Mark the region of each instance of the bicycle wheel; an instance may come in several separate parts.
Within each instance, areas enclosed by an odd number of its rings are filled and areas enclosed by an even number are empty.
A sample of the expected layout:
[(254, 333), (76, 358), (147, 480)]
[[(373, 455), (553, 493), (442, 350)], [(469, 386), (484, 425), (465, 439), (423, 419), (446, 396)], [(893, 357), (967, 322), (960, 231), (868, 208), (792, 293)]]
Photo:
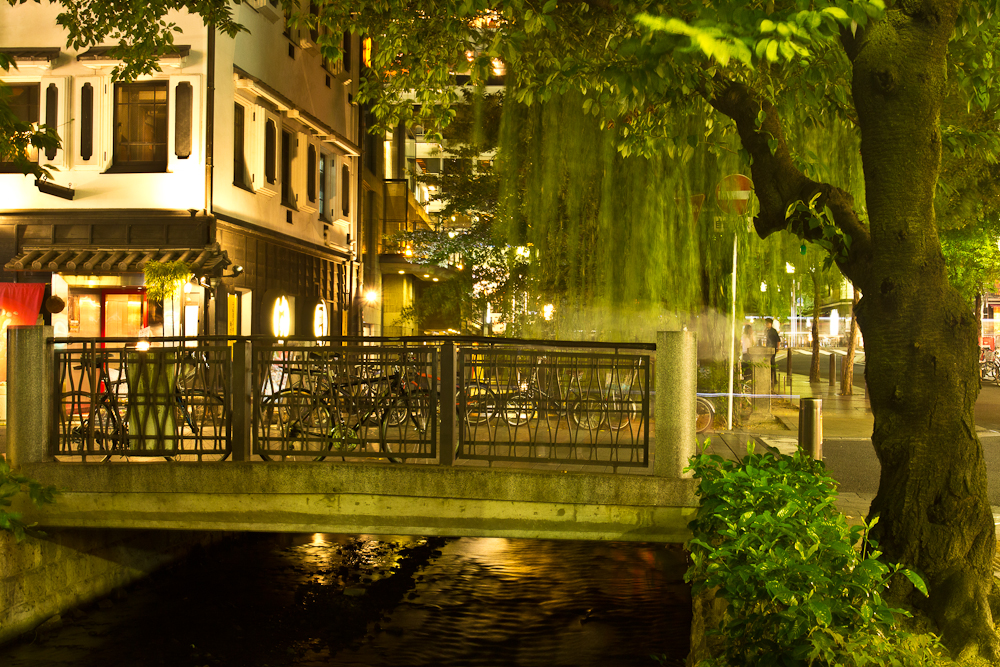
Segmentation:
[(736, 421), (742, 424), (747, 422), (753, 410), (753, 397), (751, 385), (747, 383), (740, 387), (740, 394), (735, 397), (734, 410), (734, 416)]
[(608, 401), (607, 408), (608, 412), (607, 417), (607, 422), (610, 429), (616, 431), (621, 429), (631, 424), (632, 419), (632, 415), (638, 411), (636, 403), (628, 399), (628, 395), (624, 395), (617, 391), (614, 391)]
[[(120, 420), (106, 401), (97, 396), (98, 403), (91, 412), (92, 395), (88, 392), (74, 391), (61, 394), (58, 430), (60, 437), (60, 454), (101, 455), (105, 461), (112, 450), (116, 449), (116, 442), (119, 436), (119, 428)], [(93, 445), (90, 440), (91, 425), (93, 425)]]
[(583, 399), (576, 397), (571, 397), (570, 404), (570, 416), (578, 428), (591, 431), (598, 429), (604, 420), (601, 402), (595, 398), (594, 399), (588, 398)]
[(488, 386), (478, 383), (469, 383), (464, 388), (464, 404), (462, 395), (459, 399), (459, 405), (465, 408), (464, 419), (470, 424), (479, 424), (494, 418), (496, 414), (496, 395)]
[(331, 451), (333, 428), (329, 410), (310, 393), (297, 390), (282, 390), (267, 398), (262, 405), (260, 433), (264, 448), (289, 460), (322, 460), (326, 456), (336, 453)]
[(202, 461), (222, 461), (229, 457), (230, 452), (226, 444), (228, 440), (227, 421), (228, 417), (223, 400), (219, 395), (199, 390), (191, 390), (182, 394), (178, 392), (174, 409), (175, 422), (178, 438), (178, 455), (185, 455), (186, 444), (192, 443), (192, 454)]
[(503, 403), (501, 412), (501, 416), (508, 425), (516, 427), (526, 425), (535, 413), (535, 401), (530, 393), (521, 391), (517, 391), (507, 396)]
[(712, 426), (714, 419), (714, 407), (710, 401), (703, 397), (697, 397), (696, 404), (696, 432), (701, 433), (707, 430)]

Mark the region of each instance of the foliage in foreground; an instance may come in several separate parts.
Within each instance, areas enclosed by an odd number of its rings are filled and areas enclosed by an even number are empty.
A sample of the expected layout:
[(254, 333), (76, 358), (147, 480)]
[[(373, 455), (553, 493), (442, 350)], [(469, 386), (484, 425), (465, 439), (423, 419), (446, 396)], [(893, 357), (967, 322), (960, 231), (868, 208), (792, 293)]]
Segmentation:
[(27, 493), (32, 502), (39, 506), (45, 503), (53, 503), (58, 490), (53, 486), (46, 486), (25, 476), (12, 471), (5, 457), (0, 456), (0, 529), (8, 531), (14, 534), (16, 540), (20, 542), (28, 534), (45, 534), (40, 531), (31, 530), (35, 524), (26, 524), (21, 513), (9, 511), (5, 509), (11, 506), (13, 497), (20, 493)]
[[(702, 667), (733, 665), (799, 666), (936, 665), (942, 650), (936, 637), (903, 632), (897, 620), (909, 613), (889, 606), (882, 597), (889, 581), (898, 572), (926, 595), (926, 588), (917, 573), (881, 561), (876, 542), (868, 536), (869, 524), (850, 527), (835, 506), (836, 486), (822, 464), (799, 452), (792, 456), (755, 455), (751, 444), (742, 463), (703, 453), (691, 459), (691, 468), (699, 481), (697, 492), (701, 500), (689, 546), (692, 563), (686, 575), (694, 594), (716, 588), (716, 596), (728, 603), (719, 627), (708, 632), (725, 637), (721, 654), (698, 664)], [(861, 541), (861, 552), (853, 546)]]

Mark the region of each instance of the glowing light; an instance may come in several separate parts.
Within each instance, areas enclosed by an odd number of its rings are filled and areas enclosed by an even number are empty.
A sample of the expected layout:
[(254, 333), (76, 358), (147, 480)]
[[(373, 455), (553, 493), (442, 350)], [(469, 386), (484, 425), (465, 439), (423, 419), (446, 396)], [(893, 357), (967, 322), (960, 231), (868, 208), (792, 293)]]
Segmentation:
[(375, 303), (378, 299), (378, 293), (374, 290), (370, 290), (365, 293), (365, 301), (370, 304)]
[(323, 301), (315, 306), (313, 317), (313, 330), (314, 336), (318, 338), (329, 335), (329, 323), (326, 305)]
[(144, 339), (138, 342), (136, 346), (136, 350), (145, 352), (149, 350), (150, 344), (148, 340)]
[(407, 246), (405, 250), (405, 256), (409, 257), (413, 257), (413, 252), (411, 247)]
[(433, 278), (433, 282), (439, 282), (439, 279), (437, 278)]
[(291, 311), (289, 303), (285, 296), (281, 296), (276, 301), (272, 313), (272, 331), (275, 337), (282, 339), (288, 337), (290, 333), (291, 317)]
[(553, 304), (546, 304), (543, 308), (543, 318), (547, 321), (551, 321), (553, 316), (554, 306)]
[(425, 278), (429, 278), (430, 277), (429, 274), (423, 274), (424, 279)]
[(455, 238), (456, 234), (457, 233), (453, 231), (449, 231), (448, 234), (449, 238)]
[(460, 271), (464, 269), (464, 265), (460, 263), (460, 264), (457, 265), (457, 269)]
[(399, 270), (398, 273), (402, 275), (403, 274), (405, 274), (405, 271), (403, 270)]
[(766, 292), (768, 287), (766, 282), (762, 282), (760, 286), (760, 291), (762, 292)]
[(794, 274), (795, 272), (795, 267), (789, 263), (787, 261), (786, 263), (786, 268), (785, 266), (786, 273), (790, 274)]

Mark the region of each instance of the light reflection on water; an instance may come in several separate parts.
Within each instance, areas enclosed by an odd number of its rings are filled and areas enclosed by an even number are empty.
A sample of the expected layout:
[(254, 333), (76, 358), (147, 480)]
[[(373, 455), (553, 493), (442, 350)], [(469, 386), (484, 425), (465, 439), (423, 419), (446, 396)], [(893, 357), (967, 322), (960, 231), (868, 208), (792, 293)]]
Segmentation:
[(689, 588), (683, 583), (684, 553), (679, 545), (470, 538), (443, 540), (396, 536), (355, 536), (320, 534), (276, 534), (268, 536), (246, 536), (213, 548), (124, 591), (66, 616), (64, 628), (0, 649), (2, 667), (116, 667), (120, 665), (243, 667), (390, 667), (596, 666), (655, 665), (650, 654), (668, 655), (668, 665), (681, 665), (688, 648), (691, 606)]
[(313, 654), (304, 664), (329, 664), (371, 667), (382, 665), (535, 665), (547, 667), (554, 665), (599, 666), (655, 664), (649, 656), (654, 653), (682, 660), (687, 650), (690, 616), (690, 594), (682, 579), (684, 567), (683, 552), (676, 546), (623, 543), (606, 543), (486, 538), (463, 538), (449, 542), (417, 577), (416, 587), (378, 624), (372, 626), (360, 646), (331, 655)]

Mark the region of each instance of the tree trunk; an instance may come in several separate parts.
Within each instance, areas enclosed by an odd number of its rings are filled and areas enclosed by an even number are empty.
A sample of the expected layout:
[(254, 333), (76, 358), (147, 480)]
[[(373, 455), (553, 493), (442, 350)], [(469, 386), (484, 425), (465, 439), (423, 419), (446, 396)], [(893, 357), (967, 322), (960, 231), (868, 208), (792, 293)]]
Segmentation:
[[(974, 428), (974, 406), (979, 392), (976, 319), (947, 281), (933, 206), (941, 152), (940, 112), (947, 46), (957, 11), (958, 0), (900, 3), (860, 37), (855, 54), (852, 88), (859, 121), (871, 239), (871, 259), (858, 283), (864, 291), (856, 312), (866, 345), (866, 377), (875, 420), (872, 440), (881, 464), (880, 486), (869, 515), (881, 519), (873, 532), (888, 559), (919, 568), (929, 581), (930, 599), (922, 606), (937, 622), (947, 645), (961, 659), (978, 652), (994, 660), (999, 646), (987, 599), (992, 583), (992, 562), (997, 543), (987, 492), (987, 480), (982, 448)], [(894, 595), (910, 592), (907, 585), (897, 583)]]
[(820, 357), (820, 350), (819, 327), (820, 307), (819, 303), (820, 295), (820, 284), (817, 275), (815, 271), (811, 274), (813, 289), (813, 309), (812, 326), (811, 330), (812, 334), (812, 355), (809, 378), (810, 383), (817, 383), (821, 382), (820, 369), (821, 364)]
[[(893, 4), (882, 19), (842, 33), (842, 44), (853, 66), (852, 91), (860, 133), (868, 219), (866, 227), (850, 194), (832, 185), (812, 181), (796, 168), (772, 103), (740, 82), (724, 80), (710, 91), (709, 102), (736, 122), (741, 141), (753, 159), (751, 169), (760, 211), (753, 224), (761, 237), (786, 229), (806, 240), (817, 240), (829, 220), (851, 239), (833, 244), (833, 255), (842, 272), (864, 293), (854, 311), (865, 340), (867, 386), (875, 419), (872, 441), (881, 465), (880, 485), (869, 514), (880, 519), (873, 533), (888, 560), (917, 568), (925, 575), (931, 596), (925, 601), (904, 579), (893, 584), (892, 597), (907, 597), (935, 620), (947, 646), (960, 662), (977, 653), (993, 661), (1000, 657), (1000, 644), (987, 599), (992, 587), (992, 562), (997, 543), (987, 492), (987, 480), (982, 448), (975, 431), (974, 408), (979, 391), (977, 319), (947, 281), (933, 204), (941, 156), (940, 104), (946, 83), (947, 46), (955, 26), (959, 0), (916, 0)], [(827, 219), (787, 214), (789, 205), (818, 195), (831, 216)]]
[(853, 393), (854, 358), (855, 359), (858, 330), (856, 310), (860, 294), (859, 290), (855, 288), (853, 292), (852, 315), (848, 346), (844, 362), (842, 373), (840, 394), (843, 396), (851, 396)]

